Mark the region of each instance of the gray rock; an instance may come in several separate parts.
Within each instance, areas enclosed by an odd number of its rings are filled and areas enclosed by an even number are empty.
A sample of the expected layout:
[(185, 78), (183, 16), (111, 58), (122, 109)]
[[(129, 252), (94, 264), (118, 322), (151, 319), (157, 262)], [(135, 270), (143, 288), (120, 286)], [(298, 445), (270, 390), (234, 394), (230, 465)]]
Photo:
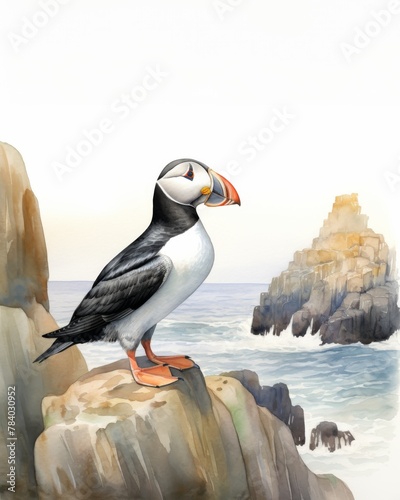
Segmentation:
[(310, 440), (310, 450), (314, 450), (320, 446), (324, 446), (328, 448), (330, 452), (334, 452), (337, 449), (341, 449), (343, 440), (343, 446), (351, 446), (351, 444), (355, 439), (350, 431), (339, 431), (335, 422), (324, 421), (316, 426), (318, 427), (312, 429)]
[(245, 388), (254, 396), (257, 405), (268, 409), (272, 414), (278, 418), (288, 426), (292, 434), (295, 444), (301, 446), (305, 444), (305, 430), (304, 411), (299, 405), (293, 406), (289, 395), (289, 391), (287, 385), (283, 383), (279, 383), (272, 386), (260, 386), (258, 374), (249, 370), (227, 372), (222, 375), (232, 377), (240, 381)]
[(387, 340), (393, 332), (397, 330), (399, 326), (399, 310), (397, 305), (398, 295), (398, 286), (396, 282), (387, 282), (386, 285), (371, 289), (366, 293), (357, 294), (355, 293), (348, 294), (340, 306), (322, 326), (320, 333), (323, 344), (330, 343), (336, 343), (347, 344), (357, 342), (368, 344), (375, 341)]

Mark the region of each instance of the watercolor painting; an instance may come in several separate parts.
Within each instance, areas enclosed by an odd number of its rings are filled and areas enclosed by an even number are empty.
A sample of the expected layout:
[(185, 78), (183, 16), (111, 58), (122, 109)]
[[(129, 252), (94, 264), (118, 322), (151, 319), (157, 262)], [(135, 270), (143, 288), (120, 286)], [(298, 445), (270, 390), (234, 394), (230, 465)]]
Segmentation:
[(151, 1), (126, 0), (77, 3), (64, 0), (25, 0), (2, 8), (3, 102), (0, 141), (0, 497), (6, 499), (163, 499), (397, 500), (400, 494), (396, 479), (400, 445), (398, 361), (400, 319), (398, 273), (400, 178), (398, 164), (399, 76), (397, 72), (400, 2), (336, 2), (333, 7), (316, 1), (271, 3), (242, 0)]

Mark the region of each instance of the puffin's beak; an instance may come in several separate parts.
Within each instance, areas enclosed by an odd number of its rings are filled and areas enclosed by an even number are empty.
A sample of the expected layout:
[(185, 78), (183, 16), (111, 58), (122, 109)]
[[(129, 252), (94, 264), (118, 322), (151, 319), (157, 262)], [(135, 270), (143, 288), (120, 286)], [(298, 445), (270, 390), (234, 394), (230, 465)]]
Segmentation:
[(230, 182), (221, 175), (214, 171), (208, 168), (208, 173), (211, 179), (211, 191), (205, 205), (212, 207), (237, 204), (241, 205), (240, 199), (238, 194), (236, 190)]

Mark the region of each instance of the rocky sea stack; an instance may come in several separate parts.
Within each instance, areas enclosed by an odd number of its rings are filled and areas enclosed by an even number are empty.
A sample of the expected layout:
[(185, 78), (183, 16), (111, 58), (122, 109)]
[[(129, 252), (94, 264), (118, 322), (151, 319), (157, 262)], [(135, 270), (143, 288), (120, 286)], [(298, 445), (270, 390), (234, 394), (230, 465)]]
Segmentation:
[(383, 236), (368, 228), (368, 217), (362, 214), (357, 194), (337, 196), (332, 211), (322, 225), (319, 236), (313, 240), (311, 248), (295, 252), (293, 261), (289, 263), (289, 267), (271, 282), (268, 292), (261, 294), (260, 305), (255, 307), (253, 315), (252, 334), (266, 334), (272, 329), (273, 335), (278, 335), (292, 323), (292, 333), (296, 336), (304, 336), (310, 328), (312, 334), (319, 332), (322, 342), (346, 344), (358, 342), (366, 344), (387, 339), (399, 328), (398, 285), (395, 276), (394, 256), (389, 250)]

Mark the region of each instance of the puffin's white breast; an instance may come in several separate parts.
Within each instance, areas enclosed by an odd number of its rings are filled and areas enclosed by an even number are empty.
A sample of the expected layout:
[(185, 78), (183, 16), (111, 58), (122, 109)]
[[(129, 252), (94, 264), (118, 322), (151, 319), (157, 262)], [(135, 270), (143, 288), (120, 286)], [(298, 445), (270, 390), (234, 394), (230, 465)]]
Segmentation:
[(199, 285), (208, 275), (212, 267), (214, 260), (214, 250), (210, 239), (201, 222), (199, 220), (194, 226), (182, 234), (172, 238), (166, 244), (159, 253), (168, 256), (172, 261), (175, 271), (182, 279), (182, 284), (184, 287), (186, 281)]
[(165, 282), (149, 300), (129, 316), (118, 322), (119, 338), (126, 340), (140, 337), (150, 328), (164, 318), (193, 293), (207, 277), (213, 265), (214, 259), (214, 251), (212, 243), (202, 224), (200, 220), (186, 232), (170, 239), (164, 247), (160, 250), (159, 254), (168, 256), (174, 265)]
[(182, 234), (170, 239), (159, 253), (168, 256), (174, 265), (165, 283), (154, 296), (157, 301), (166, 299), (171, 308), (167, 314), (180, 304), (195, 291), (208, 275), (213, 265), (214, 259), (214, 250), (210, 239), (200, 220), (194, 226)]

